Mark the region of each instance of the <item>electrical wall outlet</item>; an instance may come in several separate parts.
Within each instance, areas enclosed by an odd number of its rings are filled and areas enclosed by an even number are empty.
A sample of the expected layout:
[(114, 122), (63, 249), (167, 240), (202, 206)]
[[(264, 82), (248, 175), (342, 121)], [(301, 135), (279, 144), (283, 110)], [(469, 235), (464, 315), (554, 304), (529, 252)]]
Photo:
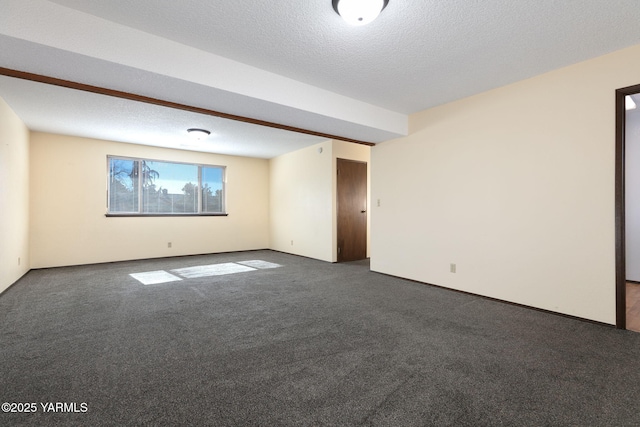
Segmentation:
[(292, 242), (290, 242), (293, 247), (294, 242), (293, 244), (293, 240), (290, 241)]
[(168, 242), (167, 245), (168, 248), (172, 248), (172, 242)]
[(451, 263), (450, 266), (450, 272), (452, 273), (456, 273), (456, 265), (455, 263)]

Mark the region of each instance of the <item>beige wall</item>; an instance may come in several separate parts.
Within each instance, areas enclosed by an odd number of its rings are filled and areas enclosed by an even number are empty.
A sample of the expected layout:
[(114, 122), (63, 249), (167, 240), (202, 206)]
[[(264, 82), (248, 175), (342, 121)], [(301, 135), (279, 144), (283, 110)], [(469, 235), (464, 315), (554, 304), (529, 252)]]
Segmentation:
[[(166, 149), (42, 133), (31, 133), (31, 251), (33, 268), (206, 253), (268, 248), (269, 188), (268, 162), (264, 160)], [(163, 160), (222, 165), (227, 166), (227, 217), (186, 217), (106, 218), (106, 155), (139, 157)], [(168, 242), (172, 242), (172, 248), (167, 247)]]
[(271, 216), (270, 229), (271, 249), (331, 262), (337, 261), (336, 187), (336, 163), (338, 158), (369, 162), (370, 147), (339, 141), (325, 141), (325, 142), (274, 158), (270, 160), (271, 178), (271, 189), (270, 204)]
[[(413, 115), (410, 119), (410, 136), (380, 144), (372, 150), (372, 199), (381, 199), (381, 207), (372, 207), (372, 270), (607, 323), (615, 324), (614, 199), (615, 89), (640, 83), (640, 45)], [(457, 273), (450, 273), (450, 263), (457, 263)]]
[(333, 162), (331, 140), (280, 156), (270, 160), (270, 249), (318, 259), (331, 262), (333, 250), (332, 236), (333, 232), (332, 202), (333, 192), (331, 176), (331, 170)]
[(30, 263), (29, 254), (29, 136), (28, 129), (4, 101), (0, 98), (0, 293), (16, 281), (29, 270)]

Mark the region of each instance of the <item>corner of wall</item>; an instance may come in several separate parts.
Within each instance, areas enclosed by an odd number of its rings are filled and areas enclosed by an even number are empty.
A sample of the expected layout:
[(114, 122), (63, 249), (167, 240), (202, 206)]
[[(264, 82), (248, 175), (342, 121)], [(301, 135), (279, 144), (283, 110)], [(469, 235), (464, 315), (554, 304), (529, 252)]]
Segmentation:
[(274, 250), (331, 262), (332, 258), (332, 192), (331, 167), (333, 159), (333, 144), (330, 140), (270, 159), (270, 248)]
[(30, 216), (29, 191), (29, 132), (26, 126), (4, 100), (0, 99), (0, 165), (0, 237), (0, 292), (4, 291), (30, 270), (29, 221)]
[(374, 208), (371, 270), (605, 323), (615, 324), (615, 218), (614, 214), (615, 146), (615, 89), (640, 83), (640, 49), (639, 45), (414, 114), (410, 118), (410, 136), (381, 143), (372, 150), (374, 199), (382, 198), (382, 206)]

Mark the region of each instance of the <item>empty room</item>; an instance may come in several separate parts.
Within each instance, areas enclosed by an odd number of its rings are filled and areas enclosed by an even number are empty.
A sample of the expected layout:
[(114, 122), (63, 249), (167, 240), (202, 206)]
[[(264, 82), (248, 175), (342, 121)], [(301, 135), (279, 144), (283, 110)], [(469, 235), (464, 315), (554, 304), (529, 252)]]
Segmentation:
[(294, 2), (238, 1), (0, 0), (0, 425), (424, 426), (557, 425), (622, 426), (640, 425), (640, 209), (640, 107), (640, 7), (636, 0), (561, 2), (346, 0)]

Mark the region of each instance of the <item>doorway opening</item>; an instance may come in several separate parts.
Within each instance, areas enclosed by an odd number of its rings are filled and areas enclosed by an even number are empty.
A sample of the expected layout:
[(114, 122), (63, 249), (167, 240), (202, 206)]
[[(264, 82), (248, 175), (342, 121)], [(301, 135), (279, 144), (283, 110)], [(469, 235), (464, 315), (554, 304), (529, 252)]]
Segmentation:
[[(627, 104), (629, 99), (633, 100), (633, 95), (640, 94), (640, 84), (616, 90), (616, 112), (615, 197), (616, 286), (616, 328), (623, 329), (639, 326), (637, 330), (640, 332), (640, 309), (640, 294), (635, 287), (635, 281), (640, 282), (640, 228), (637, 233), (638, 245), (635, 244), (635, 239), (627, 240), (627, 225), (631, 226), (630, 229), (635, 228), (635, 214), (633, 221), (627, 224), (627, 208), (633, 208), (636, 203), (632, 198), (627, 199), (627, 184), (633, 185), (632, 177), (627, 183), (628, 177), (627, 173), (637, 169), (626, 161), (632, 159), (635, 149), (627, 140), (628, 126), (632, 124), (629, 118), (635, 121), (638, 115), (638, 128), (640, 132), (640, 111), (634, 112), (634, 116), (628, 116)], [(638, 142), (638, 183), (633, 190), (640, 195), (640, 136)], [(630, 253), (635, 256), (633, 260), (628, 260), (627, 242), (629, 245)], [(640, 196), (637, 201), (640, 210)], [(638, 255), (635, 255), (637, 245)], [(631, 272), (627, 267), (633, 267)], [(638, 104), (636, 110), (640, 108)]]

